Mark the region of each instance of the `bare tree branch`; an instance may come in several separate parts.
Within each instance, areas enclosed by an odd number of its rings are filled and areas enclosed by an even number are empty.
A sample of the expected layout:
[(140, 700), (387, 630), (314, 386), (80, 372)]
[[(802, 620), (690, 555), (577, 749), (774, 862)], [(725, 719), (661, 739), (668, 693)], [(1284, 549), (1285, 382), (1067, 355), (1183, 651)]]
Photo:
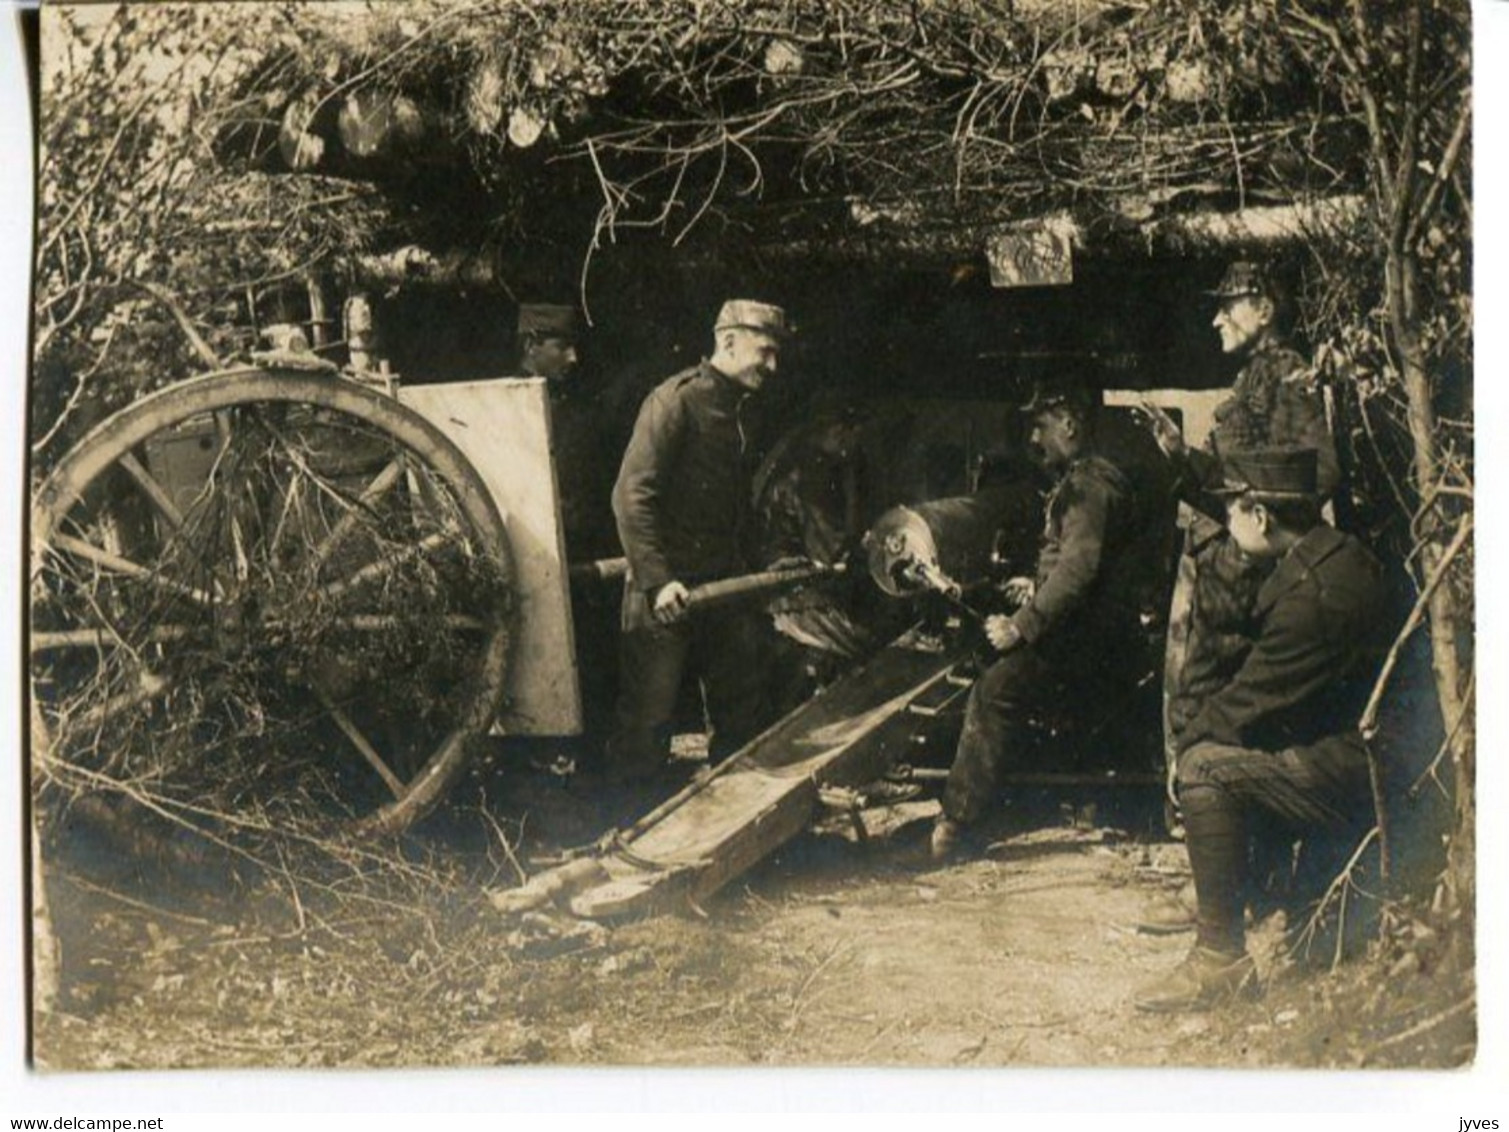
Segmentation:
[(1377, 733), (1377, 716), (1385, 691), (1406, 641), (1423, 622), (1432, 597), (1445, 579), (1455, 558), (1466, 544), (1473, 531), (1473, 515), (1469, 512), (1459, 524), (1451, 542), (1436, 564), (1433, 572), (1422, 589), (1407, 619), (1389, 650), (1359, 722), (1358, 727), (1365, 739), (1371, 740)]
[(1472, 113), (1471, 93), (1466, 92), (1458, 112), (1453, 129), (1433, 179), (1411, 221), (1403, 241), (1405, 247), (1416, 247), (1425, 228), (1430, 222), (1443, 197), (1446, 185), (1452, 179), (1462, 155), (1464, 144), (1469, 136)]
[(223, 368), (223, 363), (200, 334), (179, 302), (164, 286), (147, 280), (130, 280), (131, 284), (146, 292), (165, 307), (183, 332), (194, 350), (211, 370)]

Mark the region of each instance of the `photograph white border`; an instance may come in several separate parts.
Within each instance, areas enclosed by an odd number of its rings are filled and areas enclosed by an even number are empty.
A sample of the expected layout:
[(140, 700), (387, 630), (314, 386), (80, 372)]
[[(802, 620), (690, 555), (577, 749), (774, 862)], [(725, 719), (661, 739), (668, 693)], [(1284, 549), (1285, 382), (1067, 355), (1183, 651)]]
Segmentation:
[[(450, 1112), (456, 1128), (501, 1126), (478, 1113), (514, 1111), (919, 1111), (1134, 1112), (1130, 1128), (1166, 1128), (1151, 1112), (1224, 1112), (1222, 1132), (1261, 1124), (1271, 1132), (1273, 1111), (1308, 1114), (1297, 1129), (1333, 1124), (1329, 1112), (1367, 1112), (1369, 1130), (1422, 1129), (1459, 1132), (1461, 1118), (1495, 1118), (1509, 1129), (1509, 1070), (1505, 1026), (1509, 939), (1505, 922), (1509, 761), (1506, 757), (1506, 599), (1492, 584), (1478, 588), (1479, 681), (1479, 1052), (1473, 1069), (1459, 1072), (1320, 1072), (1107, 1070), (669, 1070), (510, 1068), (458, 1071), (275, 1071), (37, 1074), (26, 1065), (23, 892), (21, 657), (24, 414), (30, 296), (32, 142), (17, 13), (12, 7), (0, 20), (0, 149), (5, 169), (0, 224), (0, 498), (0, 631), (6, 665), (0, 683), (0, 735), (13, 755), (0, 779), (4, 832), (0, 876), (0, 1118), (79, 1116), (166, 1116), (165, 1130), (212, 1126), (187, 1114), (236, 1114), (214, 1120), (216, 1129), (265, 1128), (268, 1113), (291, 1129), (322, 1127), (331, 1113), (364, 1113), (363, 1128), (412, 1128), (414, 1112)], [(1509, 3), (1474, 2), (1476, 107), (1474, 116), (1476, 311), (1476, 419), (1492, 430), (1509, 429), (1504, 373), (1509, 356), (1509, 222), (1503, 206), (1509, 186), (1503, 114), (1509, 106)], [(1477, 570), (1481, 580), (1509, 576), (1502, 542), (1506, 448), (1479, 444)]]

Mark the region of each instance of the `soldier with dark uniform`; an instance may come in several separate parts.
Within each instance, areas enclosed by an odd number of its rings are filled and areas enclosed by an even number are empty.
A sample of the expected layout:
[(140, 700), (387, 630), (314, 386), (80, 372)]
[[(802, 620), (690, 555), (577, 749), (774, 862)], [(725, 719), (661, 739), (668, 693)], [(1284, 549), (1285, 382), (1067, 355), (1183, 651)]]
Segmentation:
[(1304, 358), (1288, 344), (1285, 332), (1290, 301), (1286, 291), (1268, 269), (1251, 261), (1232, 262), (1218, 287), (1209, 293), (1220, 304), (1211, 323), (1219, 335), (1223, 353), (1243, 361), (1228, 398), (1215, 409), (1215, 427), (1203, 450), (1188, 448), (1176, 424), (1160, 412), (1154, 412), (1155, 435), (1167, 454), (1181, 465), (1187, 495), (1220, 486), (1222, 451), (1287, 445), (1311, 447), (1317, 451), (1319, 488), (1324, 498), (1336, 489), (1339, 481), (1338, 457), (1331, 438), (1322, 397), (1310, 378)]
[(1272, 566), (1255, 599), (1251, 645), (1234, 677), (1206, 698), (1184, 729), (1176, 782), (1198, 903), (1196, 944), (1183, 963), (1170, 975), (1139, 992), (1136, 1007), (1160, 1013), (1206, 1008), (1256, 986), (1253, 960), (1246, 954), (1243, 918), (1250, 864), (1249, 839), (1261, 818), (1352, 845), (1373, 820), (1367, 752), (1356, 725), (1374, 679), (1386, 599), (1380, 565), (1357, 540), (1322, 523), (1317, 454), (1313, 449), (1283, 448), (1228, 453), (1223, 482), (1230, 538), (1246, 554)]
[(609, 774), (625, 780), (650, 776), (665, 765), (678, 692), (688, 669), (699, 677), (712, 730), (709, 753), (715, 763), (735, 751), (769, 721), (762, 654), (767, 627), (756, 609), (734, 605), (692, 614), (688, 602), (690, 588), (698, 583), (745, 572), (754, 566), (750, 492), (754, 463), (749, 402), (777, 371), (781, 349), (789, 334), (783, 309), (759, 302), (733, 299), (723, 305), (714, 328), (715, 349), (712, 357), (660, 384), (643, 402), (611, 497), (619, 534), (629, 565), (622, 605), (620, 689), (608, 754)]
[(592, 391), (583, 387), (577, 374), (581, 325), (575, 307), (555, 304), (521, 304), (516, 325), (522, 375), (545, 378), (550, 399), (552, 455), (556, 473), (568, 561), (581, 561), (612, 556), (616, 551), (612, 516), (606, 503), (612, 475), (604, 454), (604, 433)]
[(1024, 728), (1033, 712), (1066, 694), (1089, 697), (1116, 689), (1133, 666), (1141, 650), (1135, 586), (1129, 575), (1136, 512), (1129, 482), (1120, 470), (1092, 450), (1093, 402), (1083, 390), (1038, 391), (1022, 410), (1035, 418), (1030, 443), (1043, 466), (1058, 478), (1046, 501), (1044, 529), (1034, 578), (1013, 578), (1005, 585), (1007, 599), (1018, 604), (1014, 614), (989, 616), (985, 626), (988, 641), (1000, 655), (980, 677), (969, 695), (963, 728), (930, 845), (935, 859), (943, 860), (957, 848), (962, 834), (995, 801), (1001, 776), (1019, 757), (1025, 744)]
[(520, 360), (519, 367), (524, 375), (541, 377), (564, 388), (569, 382), (579, 361), (578, 349), (580, 329), (577, 311), (573, 306), (562, 304), (526, 303), (519, 306), (516, 329)]
[[(556, 481), (567, 563), (577, 563), (614, 557), (618, 552), (613, 517), (607, 501), (613, 480), (602, 416), (595, 391), (585, 386), (577, 371), (581, 330), (577, 309), (569, 305), (532, 303), (520, 305), (517, 323), (519, 369), (523, 376), (545, 378), (549, 395), (551, 455)], [(590, 575), (571, 580), (571, 600), (577, 671), (581, 682), (585, 752), (600, 751), (616, 691), (617, 605), (615, 588)]]
[(1311, 378), (1304, 358), (1288, 345), (1282, 329), (1287, 321), (1288, 295), (1269, 270), (1254, 262), (1232, 262), (1213, 295), (1219, 304), (1212, 324), (1219, 334), (1223, 353), (1243, 360), (1229, 397), (1216, 408), (1214, 427), (1202, 450), (1188, 447), (1176, 423), (1149, 404), (1156, 440), (1176, 466), (1178, 495), (1185, 504), (1186, 539), (1170, 621), (1171, 646), (1165, 684), (1170, 773), (1183, 731), (1207, 695), (1230, 679), (1252, 644), (1249, 634), (1251, 605), (1273, 563), (1243, 554), (1225, 534), (1222, 501), (1211, 491), (1221, 483), (1221, 457), (1224, 452), (1271, 446), (1304, 446), (1317, 451), (1319, 492), (1324, 500), (1339, 486), (1339, 466), (1322, 396)]

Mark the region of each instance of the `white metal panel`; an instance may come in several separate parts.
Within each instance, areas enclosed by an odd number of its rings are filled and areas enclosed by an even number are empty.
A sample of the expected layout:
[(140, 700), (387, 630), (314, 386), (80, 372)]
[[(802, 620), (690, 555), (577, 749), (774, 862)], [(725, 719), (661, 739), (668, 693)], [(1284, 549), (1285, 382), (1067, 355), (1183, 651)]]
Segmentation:
[(1185, 440), (1190, 447), (1200, 447), (1214, 428), (1214, 409), (1231, 395), (1230, 389), (1194, 390), (1167, 388), (1146, 390), (1105, 390), (1104, 401), (1106, 405), (1135, 407), (1145, 401), (1161, 408), (1179, 410), (1183, 416), (1182, 427)]
[(529, 735), (571, 735), (581, 733), (581, 699), (575, 664), (574, 638), (557, 483), (551, 456), (549, 401), (544, 379), (518, 378), (403, 387), (399, 399), (420, 413), (456, 443), (484, 479), (507, 527), (514, 558), (518, 607), (507, 703), (498, 722), (507, 733)]

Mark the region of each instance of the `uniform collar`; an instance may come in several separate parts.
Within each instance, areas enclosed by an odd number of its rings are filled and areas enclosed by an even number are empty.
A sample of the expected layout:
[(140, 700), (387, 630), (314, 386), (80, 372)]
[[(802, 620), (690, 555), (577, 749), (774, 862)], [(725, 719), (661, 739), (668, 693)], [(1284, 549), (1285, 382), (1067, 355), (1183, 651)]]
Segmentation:
[(1086, 466), (1094, 454), (1090, 450), (1086, 449), (1064, 466), (1053, 481), (1045, 497), (1046, 506), (1051, 510), (1075, 473)]
[(1313, 528), (1292, 548), (1287, 558), (1291, 558), (1308, 568), (1313, 568), (1339, 550), (1346, 543), (1346, 536), (1328, 524), (1321, 521)]
[(1347, 537), (1323, 521), (1305, 534), (1280, 561), (1260, 592), (1258, 605), (1269, 606), (1311, 572), (1322, 562), (1342, 548)]
[(1287, 352), (1290, 348), (1289, 344), (1285, 337), (1277, 333), (1267, 333), (1248, 350), (1243, 359), (1243, 366), (1264, 358), (1276, 354)]
[[(1224, 524), (1206, 516), (1209, 523), (1208, 528), (1197, 519), (1192, 521), (1188, 528), (1189, 532), (1186, 553), (1194, 556), (1219, 539), (1229, 536)], [(1203, 514), (1196, 509), (1195, 514), (1200, 517)]]
[(699, 363), (699, 371), (712, 379), (715, 388), (719, 390), (723, 395), (735, 400), (740, 400), (749, 396), (754, 392), (741, 384), (732, 377), (712, 365), (711, 360), (704, 357)]
[(1088, 447), (1081, 449), (1079, 454), (1068, 462), (1057, 475), (1056, 483), (1061, 484), (1068, 480), (1074, 473), (1092, 464), (1095, 460), (1096, 453)]

